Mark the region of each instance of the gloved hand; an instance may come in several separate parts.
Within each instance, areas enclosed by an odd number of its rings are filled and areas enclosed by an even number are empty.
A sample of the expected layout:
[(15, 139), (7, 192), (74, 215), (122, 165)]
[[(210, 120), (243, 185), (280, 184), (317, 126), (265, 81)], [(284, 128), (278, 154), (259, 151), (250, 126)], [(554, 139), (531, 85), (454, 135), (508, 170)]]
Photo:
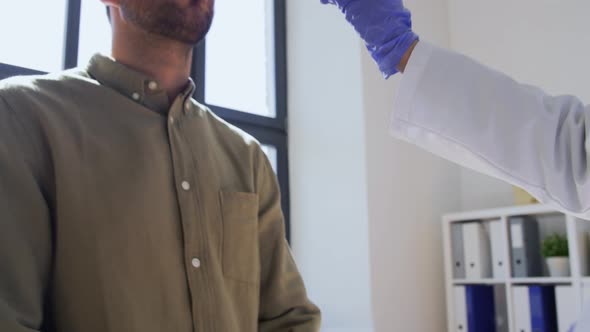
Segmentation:
[(397, 73), (397, 67), (405, 53), (416, 40), (418, 40), (418, 36), (411, 30), (411, 14), (404, 6), (402, 0), (320, 0), (324, 4), (335, 4), (345, 15), (346, 19), (355, 29), (364, 41), (371, 55), (378, 65), (380, 70), (386, 78)]

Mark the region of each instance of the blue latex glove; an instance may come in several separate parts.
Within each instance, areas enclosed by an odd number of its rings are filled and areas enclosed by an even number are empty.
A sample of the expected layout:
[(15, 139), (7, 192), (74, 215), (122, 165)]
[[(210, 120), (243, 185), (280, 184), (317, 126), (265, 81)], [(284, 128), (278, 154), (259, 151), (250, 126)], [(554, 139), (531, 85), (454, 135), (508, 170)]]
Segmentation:
[(346, 19), (355, 29), (364, 41), (371, 55), (378, 65), (380, 70), (386, 78), (397, 73), (397, 67), (405, 53), (416, 40), (418, 40), (418, 36), (411, 30), (411, 14), (404, 6), (402, 0), (320, 0), (324, 4), (335, 4), (345, 15)]

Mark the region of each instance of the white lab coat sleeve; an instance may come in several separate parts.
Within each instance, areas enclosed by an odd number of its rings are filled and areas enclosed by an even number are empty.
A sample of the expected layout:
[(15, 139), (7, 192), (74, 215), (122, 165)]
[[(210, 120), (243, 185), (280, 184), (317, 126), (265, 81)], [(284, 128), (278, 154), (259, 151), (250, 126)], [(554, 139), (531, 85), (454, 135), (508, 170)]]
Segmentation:
[(464, 56), (438, 48), (425, 42), (419, 42), (406, 68), (394, 107), (391, 130), (393, 135), (461, 165), (495, 177), (521, 187), (541, 201), (558, 209), (581, 217), (590, 218), (589, 144), (586, 137), (590, 127), (590, 108), (573, 96), (550, 96), (537, 88), (518, 83), (506, 75), (486, 67)]

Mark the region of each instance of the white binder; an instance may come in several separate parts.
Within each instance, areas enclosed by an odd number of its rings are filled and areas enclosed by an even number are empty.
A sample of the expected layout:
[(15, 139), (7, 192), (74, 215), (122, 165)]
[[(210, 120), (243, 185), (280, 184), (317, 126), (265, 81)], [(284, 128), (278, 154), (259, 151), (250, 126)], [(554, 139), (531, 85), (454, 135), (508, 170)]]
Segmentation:
[(481, 222), (472, 222), (463, 225), (463, 238), (465, 259), (466, 279), (472, 279), (491, 278), (492, 274), (490, 247), (490, 241), (484, 226)]
[(454, 311), (455, 315), (454, 320), (454, 328), (453, 332), (466, 332), (468, 328), (467, 321), (466, 291), (464, 286), (455, 286), (454, 289), (453, 299), (454, 301)]
[(590, 304), (590, 282), (585, 282), (583, 285), (583, 297), (584, 303), (588, 303), (589, 306)]
[(531, 316), (529, 294), (529, 290), (527, 286), (513, 286), (512, 291), (513, 297), (514, 325), (514, 331), (523, 332), (532, 332), (531, 320)]
[(590, 282), (584, 282), (582, 291), (583, 293), (583, 298), (582, 313), (579, 320), (576, 332), (581, 331), (590, 331)]
[(555, 292), (559, 332), (566, 332), (570, 331), (570, 327), (576, 322), (581, 313), (580, 298), (579, 294), (576, 294), (572, 286), (555, 286)]
[(582, 311), (582, 313), (579, 317), (579, 320), (577, 324), (575, 332), (583, 332), (590, 331), (590, 293), (588, 290), (590, 285), (586, 284), (585, 290), (584, 291), (584, 295), (585, 299)]
[(494, 220), (489, 222), (489, 230), (491, 246), (491, 251), (493, 271), (493, 277), (497, 279), (503, 279), (507, 278), (508, 274), (508, 270), (509, 264), (505, 260), (506, 256), (507, 243), (504, 234), (504, 225), (501, 220)]

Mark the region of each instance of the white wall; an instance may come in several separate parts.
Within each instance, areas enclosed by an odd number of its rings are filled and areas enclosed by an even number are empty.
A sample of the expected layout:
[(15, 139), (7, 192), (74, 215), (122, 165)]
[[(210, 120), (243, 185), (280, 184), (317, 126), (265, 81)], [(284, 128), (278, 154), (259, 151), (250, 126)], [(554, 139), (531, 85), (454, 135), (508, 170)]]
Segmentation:
[[(498, 0), (494, 1), (475, 0), (449, 0), (449, 8), (451, 47), (512, 76), (522, 82), (539, 86), (553, 94), (573, 94), (583, 99), (586, 103), (590, 103), (590, 20), (587, 15), (590, 11), (590, 2), (584, 1), (524, 0), (520, 1)], [(467, 170), (462, 170), (462, 209), (474, 209), (513, 204), (511, 186)]]
[(339, 12), (333, 8), (321, 5), (319, 0), (287, 0), (288, 44), (288, 70), (290, 167), (292, 226), (292, 244), (295, 257), (307, 285), (310, 296), (323, 310), (323, 331), (372, 332), (370, 293), (365, 135), (362, 97), (361, 46), (350, 29), (346, 29)]
[[(400, 76), (384, 81), (369, 55), (363, 51), (364, 106), (366, 123), (368, 182), (371, 262), (374, 320), (376, 331), (406, 331), (441, 332), (446, 325), (446, 315), (440, 216), (446, 212), (458, 210), (460, 203), (459, 168), (445, 161), (407, 144), (394, 140), (389, 134), (390, 117)], [(415, 29), (420, 32), (422, 37), (443, 46), (448, 44), (448, 23), (446, 2), (438, 0), (405, 1), (413, 12)]]

